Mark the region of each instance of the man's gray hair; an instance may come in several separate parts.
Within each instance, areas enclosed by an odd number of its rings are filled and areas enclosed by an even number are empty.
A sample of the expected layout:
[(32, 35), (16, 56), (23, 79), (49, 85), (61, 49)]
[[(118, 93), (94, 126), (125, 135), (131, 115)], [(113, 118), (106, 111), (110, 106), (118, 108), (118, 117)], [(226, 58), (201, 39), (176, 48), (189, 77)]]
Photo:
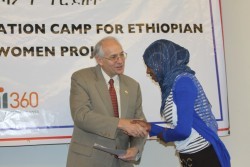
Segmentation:
[(97, 43), (94, 48), (94, 49), (90, 58), (92, 58), (96, 56), (103, 57), (104, 56), (104, 52), (102, 46), (103, 42), (107, 40), (114, 40), (118, 42), (120, 45), (120, 43), (115, 37), (109, 36), (107, 37), (106, 37), (102, 39), (98, 42)]

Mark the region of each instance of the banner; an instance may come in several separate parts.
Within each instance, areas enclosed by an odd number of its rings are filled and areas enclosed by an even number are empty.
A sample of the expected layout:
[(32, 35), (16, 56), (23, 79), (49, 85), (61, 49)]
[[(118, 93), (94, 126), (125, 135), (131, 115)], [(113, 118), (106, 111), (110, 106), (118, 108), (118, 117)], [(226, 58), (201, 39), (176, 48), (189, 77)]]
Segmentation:
[(159, 86), (146, 75), (146, 68), (142, 58), (143, 52), (149, 44), (158, 39), (168, 39), (188, 49), (190, 53), (190, 67), (196, 71), (196, 76), (200, 81), (212, 105), (214, 114), (219, 124), (219, 135), (223, 136), (229, 134), (226, 76), (225, 69), (222, 29), (220, 15), (220, 5), (218, 0), (137, 0), (128, 0), (124, 1), (112, 0), (45, 0), (41, 1), (35, 0), (1, 0), (0, 5), (0, 114), (0, 146), (47, 144), (58, 143), (68, 143), (71, 138), (73, 126), (69, 105), (70, 79), (73, 72), (80, 69), (96, 65), (95, 60), (90, 58), (93, 47), (102, 37), (113, 36), (117, 38), (123, 46), (124, 51), (128, 53), (126, 61), (125, 74), (132, 77), (140, 83), (143, 97), (143, 109), (148, 121), (163, 124), (164, 120), (160, 116), (160, 108), (161, 96)]

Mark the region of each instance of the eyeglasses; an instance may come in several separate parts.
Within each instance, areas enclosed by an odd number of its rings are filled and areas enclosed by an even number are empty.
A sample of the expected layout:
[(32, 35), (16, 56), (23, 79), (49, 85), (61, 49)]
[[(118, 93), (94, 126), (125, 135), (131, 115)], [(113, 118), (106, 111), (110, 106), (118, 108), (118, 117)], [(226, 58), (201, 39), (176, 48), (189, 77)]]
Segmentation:
[(102, 57), (104, 58), (113, 62), (119, 61), (118, 60), (120, 57), (121, 59), (124, 60), (127, 58), (127, 53), (126, 52), (122, 52), (118, 54), (114, 54), (108, 57)]

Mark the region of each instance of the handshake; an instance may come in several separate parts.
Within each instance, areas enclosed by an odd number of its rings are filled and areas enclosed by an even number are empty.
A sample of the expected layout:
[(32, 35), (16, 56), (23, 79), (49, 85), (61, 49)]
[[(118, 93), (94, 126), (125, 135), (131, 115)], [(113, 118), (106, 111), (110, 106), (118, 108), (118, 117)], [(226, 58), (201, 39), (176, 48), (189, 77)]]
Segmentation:
[(119, 123), (118, 124), (118, 128), (122, 130), (123, 130), (124, 133), (130, 136), (137, 137), (144, 137), (148, 136), (149, 131), (151, 130), (151, 126), (150, 123), (147, 122), (143, 120), (132, 120), (124, 119), (120, 119)]
[(131, 123), (134, 124), (138, 124), (142, 127), (148, 132), (151, 130), (151, 124), (143, 120), (132, 120)]

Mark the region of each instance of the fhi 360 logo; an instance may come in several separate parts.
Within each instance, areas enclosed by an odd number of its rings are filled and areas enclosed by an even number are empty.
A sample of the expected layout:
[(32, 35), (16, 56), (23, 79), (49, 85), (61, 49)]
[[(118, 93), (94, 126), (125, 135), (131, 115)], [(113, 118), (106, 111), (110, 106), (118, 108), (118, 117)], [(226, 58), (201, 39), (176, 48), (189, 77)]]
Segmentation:
[(0, 109), (23, 109), (34, 108), (38, 107), (39, 103), (39, 94), (36, 92), (22, 92), (24, 93), (16, 92), (5, 92), (3, 87), (0, 87)]

